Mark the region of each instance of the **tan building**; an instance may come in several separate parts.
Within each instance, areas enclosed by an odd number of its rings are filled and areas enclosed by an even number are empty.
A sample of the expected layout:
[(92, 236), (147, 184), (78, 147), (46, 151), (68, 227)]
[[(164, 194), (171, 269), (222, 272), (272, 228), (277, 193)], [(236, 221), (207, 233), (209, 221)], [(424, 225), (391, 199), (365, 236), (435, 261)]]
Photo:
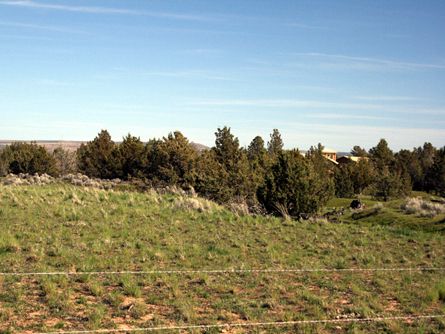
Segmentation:
[(363, 157), (347, 156), (342, 156), (337, 159), (337, 161), (338, 163), (343, 164), (353, 163), (357, 163), (361, 160), (363, 159), (368, 160), (368, 158), (367, 157)]
[(337, 161), (337, 153), (336, 151), (332, 149), (324, 148), (322, 152), (322, 155), (327, 158), (334, 161)]

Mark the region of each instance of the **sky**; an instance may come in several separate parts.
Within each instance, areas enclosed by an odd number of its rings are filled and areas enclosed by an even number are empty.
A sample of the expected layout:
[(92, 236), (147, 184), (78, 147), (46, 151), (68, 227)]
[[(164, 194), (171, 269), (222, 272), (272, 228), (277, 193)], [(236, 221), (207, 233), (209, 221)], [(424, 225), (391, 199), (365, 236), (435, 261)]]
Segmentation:
[(128, 133), (146, 140), (179, 130), (192, 141), (210, 146), (214, 144), (214, 133), (218, 127), (229, 126), (244, 147), (258, 134), (267, 141), (273, 128), (280, 129), (286, 148), (306, 149), (318, 143), (340, 151), (349, 151), (354, 144), (369, 148), (376, 145), (380, 138), (386, 138), (392, 149), (411, 148), (430, 142), (439, 147), (445, 144), (445, 1), (379, 0), (360, 1), (274, 0), (145, 0), (67, 1), (47, 0), (11, 1), (0, 0), (0, 139), (31, 140), (92, 140), (101, 129), (107, 129), (117, 142)]

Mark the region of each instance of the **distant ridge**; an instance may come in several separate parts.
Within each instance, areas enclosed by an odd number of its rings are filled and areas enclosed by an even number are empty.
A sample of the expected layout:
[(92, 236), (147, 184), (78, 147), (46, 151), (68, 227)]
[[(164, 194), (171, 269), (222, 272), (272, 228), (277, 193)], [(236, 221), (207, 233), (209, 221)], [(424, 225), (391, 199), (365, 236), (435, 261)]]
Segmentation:
[[(87, 143), (87, 141), (74, 141), (52, 140), (23, 141), (21, 140), (0, 140), (0, 150), (6, 146), (16, 142), (24, 142), (29, 143), (33, 142), (44, 147), (49, 151), (53, 151), (57, 148), (62, 148), (69, 151), (76, 151), (83, 143)], [(196, 151), (201, 152), (209, 149), (209, 147), (202, 144), (191, 142), (191, 144), (195, 149)]]
[(211, 148), (205, 145), (193, 142), (189, 143), (194, 147), (196, 151), (201, 152), (205, 151), (210, 149)]
[(47, 150), (52, 151), (60, 147), (66, 150), (70, 151), (74, 151), (78, 149), (81, 145), (83, 143), (87, 143), (84, 141), (79, 141), (47, 140), (41, 140), (31, 141), (25, 140), (27, 141), (19, 140), (0, 140), (0, 149), (4, 148), (6, 146), (16, 142), (24, 142), (29, 143), (34, 142), (38, 145), (40, 145), (46, 148)]

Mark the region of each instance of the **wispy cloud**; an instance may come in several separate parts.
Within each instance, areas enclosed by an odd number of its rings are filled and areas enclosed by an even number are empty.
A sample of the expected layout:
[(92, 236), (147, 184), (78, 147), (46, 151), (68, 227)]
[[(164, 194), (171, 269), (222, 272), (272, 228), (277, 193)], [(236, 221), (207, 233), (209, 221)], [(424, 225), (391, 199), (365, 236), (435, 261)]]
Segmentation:
[(63, 33), (85, 34), (88, 34), (88, 32), (80, 30), (70, 29), (62, 27), (48, 25), (34, 24), (19, 22), (4, 21), (0, 21), (0, 26), (1, 26), (26, 29), (39, 30), (49, 31)]
[(208, 71), (192, 70), (185, 70), (181, 71), (167, 71), (141, 72), (141, 75), (146, 76), (170, 77), (192, 79), (201, 79), (216, 80), (231, 81), (236, 80), (235, 78), (220, 74)]
[(381, 116), (365, 115), (336, 113), (311, 113), (307, 115), (307, 117), (312, 118), (320, 119), (333, 120), (391, 120), (389, 119), (393, 120), (396, 118), (385, 117), (387, 116)]
[(106, 79), (108, 80), (112, 78), (132, 76), (133, 77), (164, 77), (168, 78), (191, 79), (220, 80), (223, 81), (238, 81), (237, 77), (230, 76), (222, 72), (200, 69), (189, 69), (167, 70), (154, 70), (138, 69), (121, 67), (117, 67), (112, 69), (112, 73), (101, 75), (96, 75), (95, 78), (100, 79)]
[(42, 36), (26, 35), (10, 34), (3, 34), (3, 32), (0, 36), (0, 38), (4, 39), (23, 40), (30, 40), (49, 41), (54, 41), (54, 38), (50, 37)]
[(203, 100), (191, 102), (191, 104), (198, 106), (223, 107), (246, 107), (269, 108), (305, 108), (309, 109), (328, 108), (334, 108), (349, 109), (362, 110), (379, 109), (384, 107), (383, 105), (366, 103), (353, 103), (331, 102), (312, 100), (282, 99), (241, 99), (237, 100), (225, 99), (220, 100)]
[(67, 87), (75, 85), (74, 83), (70, 82), (57, 80), (44, 78), (45, 79), (37, 79), (32, 81), (38, 85), (44, 86), (59, 87)]
[(313, 52), (306, 53), (293, 53), (294, 56), (316, 59), (327, 61), (330, 61), (327, 63), (320, 63), (326, 67), (346, 67), (355, 69), (374, 70), (386, 70), (390, 69), (405, 70), (411, 70), (432, 69), (441, 70), (445, 69), (445, 64), (408, 62), (403, 61), (384, 59), (380, 58), (352, 56), (339, 54), (332, 54)]
[(221, 20), (220, 17), (204, 15), (185, 14), (166, 12), (154, 12), (139, 10), (121, 8), (94, 6), (78, 6), (48, 3), (39, 2), (30, 0), (20, 0), (15, 1), (4, 1), (0, 2), (0, 5), (13, 6), (25, 8), (51, 10), (72, 12), (90, 14), (104, 14), (123, 15), (146, 16), (169, 19), (196, 21), (210, 21)]
[(290, 27), (292, 27), (307, 30), (322, 30), (326, 29), (326, 27), (317, 25), (308, 24), (300, 22), (291, 22), (289, 23), (285, 23), (285, 26)]
[(378, 95), (372, 95), (368, 96), (354, 96), (353, 98), (358, 100), (371, 101), (384, 101), (388, 102), (397, 101), (423, 101), (426, 99), (416, 97), (408, 96), (398, 96)]
[[(386, 138), (391, 146), (399, 148), (408, 148), (416, 146), (427, 140), (440, 145), (445, 139), (445, 134), (441, 129), (429, 128), (399, 127), (368, 126), (364, 125), (360, 126), (352, 125), (311, 124), (307, 123), (292, 123), (291, 126), (299, 129), (303, 132), (306, 132), (308, 136), (312, 136), (315, 140), (321, 140), (325, 143), (338, 148), (336, 143), (342, 143), (344, 147), (351, 147), (356, 144), (364, 143), (368, 146), (373, 143), (377, 143), (380, 138)], [(315, 139), (314, 133), (316, 133), (318, 138)]]
[[(415, 147), (426, 141), (432, 142), (435, 146), (442, 146), (445, 139), (445, 132), (441, 129), (426, 127), (419, 127), (375, 126), (365, 124), (361, 125), (349, 124), (337, 124), (314, 122), (273, 121), (273, 126), (278, 127), (283, 136), (287, 148), (298, 147), (304, 149), (319, 142), (334, 148), (334, 149), (347, 151), (354, 145), (358, 145), (366, 147), (371, 147), (378, 143), (379, 138), (383, 138), (387, 139), (391, 147), (395, 149)], [(239, 127), (241, 142), (246, 143), (261, 131), (265, 134), (270, 131), (271, 123), (269, 119), (253, 119), (248, 121), (248, 125), (243, 124)], [(238, 130), (234, 126), (234, 134)]]
[(376, 112), (385, 112), (396, 113), (436, 115), (445, 116), (445, 107), (439, 107), (433, 108), (409, 106), (405, 105), (400, 105), (377, 103), (370, 103), (342, 102), (319, 100), (280, 99), (219, 99), (209, 100), (204, 99), (192, 101), (187, 103), (190, 106), (200, 107), (225, 108), (235, 107), (240, 108), (272, 109), (305, 110), (350, 110)]
[(181, 53), (191, 55), (215, 55), (223, 53), (221, 49), (203, 48), (194, 48), (196, 49), (192, 49), (182, 50)]

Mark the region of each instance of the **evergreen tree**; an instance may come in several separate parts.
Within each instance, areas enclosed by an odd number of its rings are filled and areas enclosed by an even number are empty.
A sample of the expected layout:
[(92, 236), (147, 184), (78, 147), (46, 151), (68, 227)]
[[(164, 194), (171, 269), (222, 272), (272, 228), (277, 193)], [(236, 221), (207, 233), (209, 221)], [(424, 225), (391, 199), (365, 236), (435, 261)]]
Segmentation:
[(386, 201), (391, 197), (398, 198), (396, 197), (406, 196), (411, 191), (411, 181), (405, 165), (398, 164), (393, 152), (389, 149), (388, 144), (385, 139), (381, 139), (377, 146), (371, 149), (369, 153), (375, 170), (375, 181), (373, 185), (374, 190), (373, 194), (376, 198), (380, 198)]
[[(197, 175), (197, 188), (201, 193), (204, 192), (211, 198), (219, 202), (236, 201), (242, 201), (255, 198), (255, 190), (253, 178), (246, 151), (240, 148), (238, 139), (231, 133), (230, 128), (225, 127), (223, 128), (218, 128), (216, 134), (215, 147), (212, 148), (211, 153), (204, 154), (199, 161)], [(213, 184), (215, 177), (219, 177), (219, 189), (216, 189)], [(217, 171), (209, 169), (204, 163), (205, 162), (217, 169)], [(203, 189), (207, 186), (210, 189)]]
[(354, 196), (355, 192), (354, 181), (353, 179), (355, 167), (351, 164), (343, 164), (338, 166), (335, 170), (334, 174), (335, 186), (335, 196), (342, 198), (349, 198)]
[(259, 161), (264, 160), (265, 155), (267, 151), (266, 150), (264, 146), (264, 141), (260, 136), (256, 136), (249, 145), (247, 151), (247, 153), (249, 161)]
[(224, 166), (229, 170), (239, 161), (241, 154), (239, 144), (239, 140), (231, 133), (231, 129), (227, 127), (223, 127), (222, 129), (219, 127), (215, 133), (216, 138), (215, 142), (215, 146), (213, 149), (216, 155), (216, 160)]
[(218, 161), (215, 150), (208, 150), (199, 155), (197, 162), (195, 176), (195, 189), (200, 195), (220, 203), (228, 203), (234, 196), (234, 192), (228, 181), (229, 179), (229, 174), (222, 164)]
[(109, 179), (117, 177), (118, 173), (117, 172), (118, 167), (115, 160), (115, 153), (116, 145), (111, 139), (110, 135), (107, 130), (102, 130), (93, 141), (81, 145), (81, 146), (77, 151), (78, 169), (83, 173), (91, 177), (95, 177), (105, 179)]
[(421, 163), (422, 171), (426, 171), (434, 164), (437, 151), (435, 147), (430, 143), (426, 142), (421, 149), (420, 147), (418, 152), (419, 156), (419, 159)]
[(433, 161), (433, 163), (426, 173), (425, 182), (426, 190), (431, 191), (441, 196), (445, 197), (445, 146), (438, 150)]
[(396, 198), (408, 195), (411, 189), (411, 185), (409, 181), (408, 175), (403, 172), (393, 172), (389, 170), (386, 166), (384, 169), (380, 171), (375, 183), (374, 184), (375, 191), (374, 192), (374, 197), (386, 201), (392, 198)]
[(253, 188), (255, 193), (259, 186), (263, 184), (266, 171), (269, 167), (271, 161), (264, 146), (264, 140), (260, 136), (256, 136), (252, 141), (248, 147), (247, 151), (247, 155), (249, 162), (252, 175)]
[(34, 174), (36, 173), (41, 174), (45, 173), (53, 176), (57, 174), (56, 165), (54, 158), (45, 148), (34, 143), (13, 143), (5, 147), (1, 152), (0, 160), (3, 161), (4, 167), (4, 172), (17, 174), (22, 173)]
[(357, 164), (353, 165), (352, 174), (352, 180), (354, 188), (354, 194), (361, 194), (366, 189), (372, 185), (375, 180), (375, 172), (371, 162), (365, 159), (361, 159)]
[(413, 176), (414, 190), (427, 190), (428, 186), (427, 186), (425, 178), (433, 164), (436, 156), (437, 151), (435, 147), (430, 143), (424, 143), (423, 147), (418, 147), (420, 148), (415, 149), (415, 156), (417, 156), (417, 164), (415, 172), (417, 173)]
[(323, 155), (324, 146), (320, 143), (316, 146), (311, 146), (309, 150), (307, 151), (306, 156), (312, 163), (315, 169), (319, 176), (324, 178), (329, 177), (333, 175), (333, 169), (334, 165), (327, 159)]
[(131, 178), (141, 178), (143, 175), (143, 171), (147, 162), (146, 153), (144, 144), (139, 137), (135, 137), (128, 134), (118, 146), (114, 150), (112, 159), (115, 163), (116, 169), (116, 176), (122, 179), (127, 180)]
[(318, 211), (329, 199), (333, 194), (332, 181), (328, 178), (320, 178), (311, 160), (303, 157), (297, 150), (282, 152), (266, 175), (265, 183), (258, 191), (258, 199), (269, 213), (276, 214), (287, 214), (291, 216), (297, 216), (302, 213), (312, 214)]
[(273, 131), (270, 135), (270, 140), (268, 143), (267, 148), (270, 156), (273, 158), (277, 157), (283, 150), (284, 145), (282, 140), (281, 135), (278, 129), (273, 129)]
[(5, 159), (2, 155), (0, 150), (0, 177), (7, 175), (8, 171), (7, 161), (3, 160)]
[(386, 167), (390, 166), (394, 161), (394, 156), (393, 152), (389, 149), (387, 141), (385, 139), (381, 139), (377, 145), (377, 146), (370, 149), (369, 152), (371, 159), (379, 170), (383, 170)]
[(353, 147), (351, 151), (351, 155), (357, 157), (367, 157), (368, 155), (367, 151), (363, 148), (361, 148), (361, 147), (357, 145)]
[(149, 146), (149, 161), (150, 177), (156, 181), (163, 184), (176, 185), (183, 187), (193, 186), (194, 182), (196, 160), (198, 155), (195, 149), (181, 132), (177, 131), (170, 134), (161, 141), (153, 141)]

